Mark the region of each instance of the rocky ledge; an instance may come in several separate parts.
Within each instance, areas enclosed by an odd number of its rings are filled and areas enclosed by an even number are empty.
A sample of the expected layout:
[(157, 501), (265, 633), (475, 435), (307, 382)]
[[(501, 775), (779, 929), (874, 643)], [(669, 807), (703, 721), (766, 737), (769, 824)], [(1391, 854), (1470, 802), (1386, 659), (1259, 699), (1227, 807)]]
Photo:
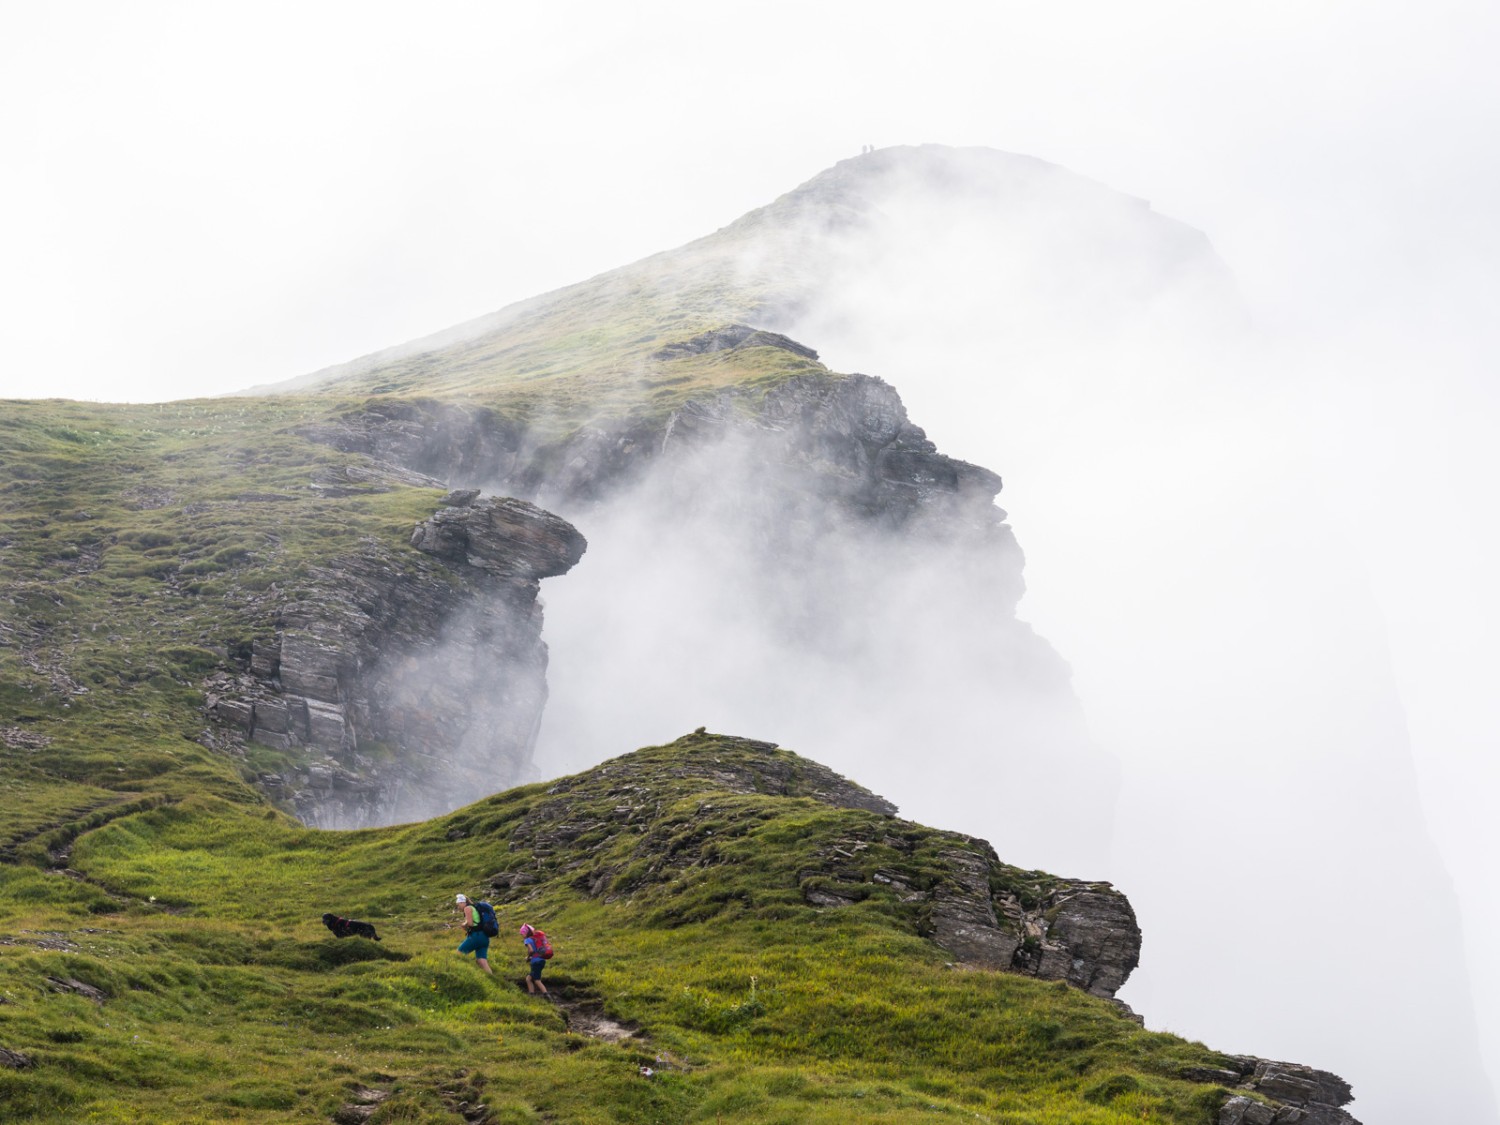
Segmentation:
[(1216, 1125), (1359, 1125), (1357, 1120), (1341, 1108), (1353, 1099), (1352, 1089), (1347, 1082), (1331, 1073), (1296, 1064), (1266, 1060), (1248, 1056), (1233, 1056), (1227, 1060), (1234, 1068), (1221, 1071), (1192, 1071), (1185, 1076), (1196, 1080), (1217, 1082), (1227, 1087), (1250, 1092), (1233, 1094), (1220, 1109)]
[[(910, 421), (896, 389), (874, 376), (819, 373), (788, 377), (767, 390), (735, 387), (696, 399), (665, 417), (627, 415), (579, 427), (562, 439), (545, 439), (522, 423), (487, 408), (421, 399), (373, 401), (299, 430), (310, 440), (460, 486), (481, 484), (574, 516), (580, 506), (604, 500), (639, 481), (651, 466), (733, 439), (750, 444), (753, 457), (791, 492), (800, 492), (847, 515), (889, 526), (902, 525), (921, 512), (955, 528), (981, 525), (1013, 551), (1004, 512), (992, 506), (1002, 480), (989, 470), (940, 454), (921, 428)], [(774, 347), (798, 358), (816, 358), (816, 351), (784, 336), (742, 325), (728, 325), (660, 349), (653, 358), (664, 363), (683, 356), (752, 347)]]
[(580, 561), (587, 544), (583, 536), (568, 522), (528, 502), (508, 497), (479, 500), (477, 488), (452, 491), (444, 500), (445, 506), (428, 520), (418, 525), (410, 545), (453, 564), (460, 564), (503, 578), (533, 581), (565, 573)]
[(448, 494), (442, 508), (413, 532), (413, 551), (403, 555), (380, 543), (311, 571), (308, 582), (277, 605), (272, 630), (248, 647), (237, 673), (219, 672), (206, 683), (212, 740), (229, 749), (246, 740), (291, 753), (293, 766), (258, 778), (268, 793), (292, 807), (304, 822), (323, 827), (358, 827), (428, 817), (527, 779), (547, 689), (538, 580), (563, 573), (576, 563), (587, 546), (582, 535), (564, 521), (528, 503), (463, 491)]

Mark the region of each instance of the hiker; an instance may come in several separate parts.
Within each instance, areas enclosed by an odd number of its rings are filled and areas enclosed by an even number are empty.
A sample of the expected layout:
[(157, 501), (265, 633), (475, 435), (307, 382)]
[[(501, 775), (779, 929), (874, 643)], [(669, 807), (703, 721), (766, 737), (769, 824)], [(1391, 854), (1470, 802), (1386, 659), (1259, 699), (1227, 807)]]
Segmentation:
[(529, 963), (530, 971), (526, 981), (528, 992), (546, 995), (548, 991), (541, 978), (546, 962), (544, 939), (539, 939), (540, 932), (528, 924), (523, 924), (519, 931), (526, 949), (526, 956)]
[(463, 942), (457, 949), (460, 954), (474, 953), (478, 965), (487, 973), (493, 972), (487, 958), (490, 937), (481, 926), (480, 916), (474, 905), (470, 903), (465, 894), (456, 894), (456, 905), (459, 910), (466, 936)]

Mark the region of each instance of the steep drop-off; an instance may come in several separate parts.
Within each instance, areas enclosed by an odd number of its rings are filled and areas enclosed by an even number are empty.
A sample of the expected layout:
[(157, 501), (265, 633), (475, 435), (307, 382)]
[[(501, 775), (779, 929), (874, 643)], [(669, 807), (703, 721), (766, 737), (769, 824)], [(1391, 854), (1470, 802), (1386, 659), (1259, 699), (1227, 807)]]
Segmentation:
[[(1346, 1123), (1344, 1083), (1305, 1068), (1216, 1053), (1142, 1028), (1109, 1000), (1140, 957), (1133, 909), (1107, 884), (1009, 867), (996, 854), (1084, 876), (1102, 871), (1115, 790), (1113, 766), (1089, 741), (1061, 659), (1016, 616), (1023, 563), (990, 471), (940, 453), (881, 379), (829, 372), (806, 343), (779, 334), (831, 275), (806, 269), (806, 219), (825, 235), (871, 222), (858, 177), (831, 176), (702, 242), (310, 381), (314, 394), (146, 408), (24, 403), (5, 415), (0, 554), (10, 582), (0, 618), (0, 759), (6, 791), (0, 966), (16, 1000), (0, 1005), (0, 1105), (40, 1121), (114, 1112), (101, 1090), (133, 1090), (117, 1115), (192, 1119), (251, 1109), (268, 1118), (488, 1119), (479, 1090), (514, 1119), (824, 1119), (915, 1120), (981, 1110), (998, 1120)], [(559, 1028), (454, 967), (450, 938), (432, 920), (452, 885), (490, 890), (513, 915), (554, 918), (576, 956)], [(764, 742), (700, 736), (539, 789), (494, 793), (667, 737), (700, 721), (798, 744), (916, 809), (953, 808), (955, 834), (923, 829), (877, 798)], [(327, 908), (368, 916), (400, 940), (370, 953), (323, 936), (314, 919)], [(538, 581), (564, 572), (545, 630), (567, 690), (550, 708)], [(641, 1037), (621, 1049), (575, 1041), (587, 1012)], [(438, 1073), (462, 1049), (478, 1073)], [(521, 1075), (542, 1058), (555, 1077)]]
[(287, 774), (262, 774), (257, 780), (275, 799), (288, 800), (307, 824), (342, 828), (416, 820), (450, 810), (477, 795), (516, 782), (527, 770), (546, 698), (546, 652), (537, 597), (539, 579), (563, 573), (581, 557), (585, 542), (567, 523), (519, 500), (479, 500), (472, 492), (448, 494), (436, 515), (416, 527), (411, 546), (438, 559), (442, 565), (395, 567), (380, 546), (310, 570), (295, 599), (278, 604), (274, 632), (251, 643), (247, 671), (218, 673), (208, 680), (207, 710), (229, 733), (296, 755)]

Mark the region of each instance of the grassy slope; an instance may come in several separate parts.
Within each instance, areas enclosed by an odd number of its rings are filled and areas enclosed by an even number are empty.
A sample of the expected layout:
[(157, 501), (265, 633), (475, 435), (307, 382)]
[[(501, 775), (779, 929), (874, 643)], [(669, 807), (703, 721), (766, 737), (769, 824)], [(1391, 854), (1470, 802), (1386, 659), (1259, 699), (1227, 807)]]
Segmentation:
[[(951, 972), (896, 904), (879, 899), (824, 912), (803, 905), (796, 878), (818, 843), (871, 815), (773, 797), (727, 797), (716, 862), (608, 902), (579, 893), (570, 874), (540, 884), (524, 909), (561, 939), (553, 980), (566, 1001), (594, 1001), (647, 1036), (618, 1046), (568, 1032), (560, 1012), (514, 987), (516, 964), (504, 942), (495, 954), (507, 977), (486, 979), (456, 956), (447, 905), (453, 891), (530, 860), (508, 852), (509, 828), (546, 795), (540, 787), (503, 794), (430, 824), (350, 834), (311, 832), (269, 807), (243, 778), (266, 764), (200, 746), (200, 677), (269, 626), (273, 603), (309, 567), (373, 539), (397, 548), (438, 497), (425, 488), (332, 499), (308, 490), (310, 475), (344, 459), (295, 437), (294, 427), (340, 403), (289, 399), (120, 407), (59, 403), (7, 404), (0, 521), (7, 581), (0, 609), (0, 792), (0, 1047), (31, 1057), (33, 1067), (0, 1070), (0, 1119), (52, 1121), (300, 1121), (332, 1115), (362, 1085), (391, 1092), (375, 1121), (456, 1121), (457, 1104), (483, 1099), (497, 1121), (919, 1120), (956, 1118), (1044, 1122), (1207, 1121), (1218, 1091), (1169, 1077), (1210, 1052), (1136, 1027), (1105, 1004), (1063, 987), (1000, 974)], [(317, 921), (325, 909), (377, 921), (385, 942), (335, 941)], [(613, 864), (628, 881), (639, 842), (626, 832), (618, 840), (579, 839), (592, 864)], [(667, 803), (649, 849), (681, 850), (673, 829), (692, 809)], [(103, 991), (103, 1003), (66, 989), (72, 980)]]
[[(529, 858), (509, 853), (509, 828), (546, 795), (539, 787), (500, 795), (430, 824), (348, 834), (308, 831), (268, 806), (244, 778), (280, 764), (262, 747), (236, 758), (201, 746), (201, 676), (271, 628), (274, 602), (315, 565), (372, 540), (398, 549), (438, 495), (422, 488), (332, 499), (309, 491), (309, 477), (346, 459), (296, 437), (295, 427), (377, 396), (426, 395), (493, 406), (557, 437), (600, 415), (663, 414), (691, 396), (726, 386), (764, 386), (820, 366), (765, 347), (664, 362), (650, 358), (659, 346), (733, 320), (755, 323), (767, 272), (720, 251), (759, 239), (753, 220), (722, 232), (711, 255), (675, 252), (530, 303), (456, 346), (353, 369), (324, 395), (127, 407), (50, 402), (5, 404), (0, 418), (0, 1024), (0, 1047), (30, 1055), (34, 1067), (0, 1070), (0, 1119), (74, 1121), (303, 1121), (328, 1117), (364, 1085), (391, 1092), (373, 1121), (457, 1121), (456, 1106), (482, 1098), (496, 1121), (815, 1121), (1208, 1122), (1221, 1092), (1170, 1077), (1211, 1052), (1131, 1025), (1106, 1004), (1064, 987), (1001, 974), (950, 971), (897, 905), (879, 898), (827, 911), (804, 906), (795, 877), (815, 843), (868, 815), (767, 796), (726, 798), (735, 822), (714, 864), (609, 901), (587, 897), (562, 876), (537, 885), (524, 910), (560, 937), (557, 991), (640, 1027), (646, 1039), (615, 1046), (568, 1032), (559, 1011), (458, 959), (446, 908), (453, 892)], [(317, 921), (325, 909), (376, 920), (386, 942), (334, 941)], [(65, 988), (73, 980), (104, 991), (103, 1004)], [(578, 847), (634, 848), (627, 837)], [(496, 964), (515, 970), (503, 938)]]
[[(940, 834), (861, 811), (833, 809), (803, 798), (713, 794), (711, 782), (672, 776), (681, 755), (733, 756), (736, 748), (706, 735), (635, 755), (629, 767), (653, 787), (659, 812), (603, 839), (578, 839), (543, 865), (554, 873), (503, 905), (492, 979), (456, 954), (449, 904), (454, 888), (474, 891), (490, 873), (534, 868), (534, 854), (509, 848), (511, 831), (549, 797), (545, 785), (510, 791), (427, 824), (342, 834), (307, 831), (273, 812), (205, 795), (114, 821), (79, 840), (72, 863), (88, 882), (24, 865), (5, 866), (0, 904), (0, 1045), (32, 1055), (33, 1069), (0, 1072), (0, 1117), (63, 1121), (301, 1121), (333, 1114), (361, 1086), (392, 1092), (374, 1121), (456, 1121), (456, 1103), (482, 1098), (496, 1121), (788, 1121), (1208, 1122), (1221, 1091), (1173, 1078), (1183, 1066), (1214, 1062), (1207, 1049), (1137, 1027), (1108, 1004), (1066, 987), (999, 973), (949, 970), (893, 894), (826, 911), (804, 906), (795, 878), (823, 843), (876, 819), (918, 841), (917, 856)], [(559, 944), (551, 984), (565, 1004), (594, 1001), (641, 1036), (615, 1045), (569, 1032), (558, 1008), (519, 990), (518, 921), (544, 923)], [(335, 941), (317, 921), (326, 908), (378, 922), (384, 942)], [(620, 799), (595, 777), (570, 794), (583, 818)], [(587, 898), (568, 864), (615, 870), (613, 893)], [(671, 853), (679, 863), (644, 879), (630, 860)], [(104, 1003), (55, 989), (47, 980), (79, 981), (107, 993)], [(710, 801), (714, 819), (696, 822), (696, 844), (672, 836)]]
[(312, 385), (342, 395), (427, 395), (500, 407), (508, 415), (563, 432), (594, 417), (666, 413), (692, 397), (728, 386), (764, 386), (791, 375), (827, 369), (774, 348), (755, 348), (662, 362), (652, 355), (663, 346), (733, 322), (764, 327), (769, 312), (798, 298), (807, 269), (805, 242), (774, 207), (755, 212), (703, 239), (510, 307), (457, 328), (320, 373)]
[(206, 792), (246, 801), (240, 777), (277, 764), (257, 747), (237, 763), (192, 741), (202, 729), (201, 676), (273, 629), (276, 600), (306, 576), (308, 567), (357, 549), (364, 540), (404, 544), (417, 520), (433, 512), (441, 491), (409, 488), (365, 496), (322, 497), (309, 487), (314, 472), (338, 468), (347, 458), (296, 437), (292, 427), (329, 407), (322, 403), (223, 401), (128, 407), (56, 402), (6, 403), (0, 422), (0, 561), (6, 580), (0, 596), (0, 764), (13, 798), (0, 819), (0, 849), (33, 833), (36, 820), (56, 821), (62, 808), (108, 804), (115, 794), (149, 790), (164, 797)]

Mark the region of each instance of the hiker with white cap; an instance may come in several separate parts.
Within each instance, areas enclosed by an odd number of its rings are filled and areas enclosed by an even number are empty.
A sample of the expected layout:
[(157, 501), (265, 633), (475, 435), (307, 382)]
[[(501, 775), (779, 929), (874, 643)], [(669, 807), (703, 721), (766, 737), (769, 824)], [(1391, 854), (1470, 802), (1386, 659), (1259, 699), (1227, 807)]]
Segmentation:
[(464, 941), (458, 948), (459, 953), (465, 955), (474, 953), (478, 966), (488, 973), (493, 972), (487, 958), (490, 936), (485, 932), (480, 913), (464, 894), (456, 894), (455, 905), (460, 912), (462, 924), (466, 934)]

